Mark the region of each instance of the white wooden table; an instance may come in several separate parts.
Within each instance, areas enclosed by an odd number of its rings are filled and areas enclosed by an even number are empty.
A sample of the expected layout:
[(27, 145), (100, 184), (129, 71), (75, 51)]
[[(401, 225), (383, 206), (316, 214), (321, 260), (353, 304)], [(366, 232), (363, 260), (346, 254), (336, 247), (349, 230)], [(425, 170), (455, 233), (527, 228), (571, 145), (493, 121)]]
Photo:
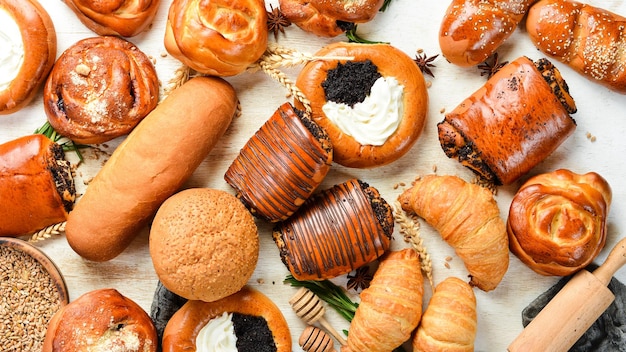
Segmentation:
[[(613, 187), (613, 201), (608, 222), (608, 238), (605, 249), (596, 261), (600, 263), (613, 245), (623, 236), (626, 228), (626, 177), (626, 143), (623, 139), (626, 134), (626, 97), (612, 92), (583, 78), (567, 67), (552, 60), (561, 71), (577, 104), (578, 112), (573, 116), (578, 124), (575, 133), (559, 147), (557, 151), (531, 171), (531, 175), (564, 167), (579, 173), (594, 171), (605, 177)], [(360, 178), (377, 188), (386, 200), (393, 203), (402, 189), (393, 186), (404, 181), (407, 185), (418, 175), (432, 173), (435, 166), (437, 174), (456, 174), (470, 181), (474, 175), (457, 162), (446, 157), (438, 144), (436, 124), (443, 119), (443, 111), (449, 111), (486, 81), (477, 68), (460, 68), (450, 64), (440, 55), (433, 63), (435, 78), (425, 76), (433, 85), (428, 89), (430, 102), (427, 124), (420, 138), (409, 153), (390, 165), (370, 170), (349, 169), (335, 165), (321, 187), (326, 188), (352, 177)], [(124, 253), (110, 262), (98, 263), (85, 261), (72, 251), (62, 235), (36, 244), (56, 262), (65, 277), (72, 300), (84, 293), (95, 289), (113, 287), (149, 311), (157, 281), (148, 250), (148, 231), (146, 228)], [(196, 171), (184, 187), (208, 187), (233, 191), (223, 180), (224, 173), (244, 143), (283, 102), (291, 100), (281, 85), (260, 72), (246, 72), (228, 79), (237, 90), (242, 106), (242, 116), (235, 120), (219, 144)], [(476, 289), (478, 304), (478, 329), (476, 351), (503, 351), (521, 330), (521, 311), (533, 299), (557, 281), (557, 277), (542, 277), (524, 266), (515, 256), (511, 255), (510, 268), (498, 288), (488, 294)], [(439, 26), (449, 1), (392, 0), (390, 8), (369, 23), (358, 26), (358, 32), (363, 38), (389, 42), (413, 57), (419, 48), (429, 55), (440, 54), (437, 38)], [(271, 237), (271, 226), (260, 222), (261, 250), (258, 266), (248, 284), (267, 294), (282, 310), (290, 325), (294, 343), (293, 351), (302, 351), (296, 342), (304, 326), (287, 302), (296, 290), (282, 282), (288, 272), (280, 260), (278, 251)], [(153, 58), (161, 81), (164, 87), (181, 64), (166, 54), (163, 44), (164, 26), (170, 1), (163, 0), (156, 18), (149, 32), (128, 39)], [(461, 261), (429, 226), (422, 222), (422, 235), (433, 261), (435, 283), (451, 275), (465, 278), (467, 274)], [(80, 39), (96, 35), (83, 26), (60, 0), (39, 0), (51, 15), (56, 27), (59, 46), (57, 55)], [(0, 143), (31, 133), (45, 122), (41, 92), (33, 102), (21, 111), (9, 116), (0, 116)], [(331, 39), (318, 38), (291, 25), (278, 39), (280, 45), (312, 54), (326, 44), (347, 39), (343, 36)], [(544, 56), (532, 45), (521, 26), (499, 51), (501, 60), (511, 61), (522, 55), (537, 59)], [(83, 192), (89, 179), (95, 175), (108, 156), (86, 151), (86, 161), (78, 167), (76, 181), (79, 192)], [(502, 218), (506, 219), (509, 203), (520, 183), (499, 188), (497, 196)], [(589, 3), (626, 15), (626, 0), (594, 0)], [(327, 318), (336, 328), (345, 329), (349, 325), (329, 308)], [(396, 231), (392, 245), (394, 249), (407, 246)], [(110, 153), (121, 139), (117, 139), (100, 148)], [(299, 67), (284, 70), (295, 81)], [(425, 305), (432, 291), (427, 284), (425, 291)], [(626, 269), (616, 276), (626, 283)], [(453, 256), (449, 269), (445, 267), (446, 256)], [(335, 279), (338, 284), (345, 284), (345, 276)], [(277, 8), (277, 1), (265, 1), (268, 9), (270, 2)], [(75, 162), (75, 156), (69, 152), (68, 158)], [(588, 139), (589, 135), (595, 136), (595, 142)]]

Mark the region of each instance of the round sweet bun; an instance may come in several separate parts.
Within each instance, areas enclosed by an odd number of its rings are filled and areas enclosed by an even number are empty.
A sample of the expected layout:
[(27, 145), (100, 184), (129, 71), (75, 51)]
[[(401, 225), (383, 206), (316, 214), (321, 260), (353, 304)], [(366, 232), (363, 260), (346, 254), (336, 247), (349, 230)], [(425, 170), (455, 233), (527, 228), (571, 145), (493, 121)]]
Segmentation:
[(164, 330), (162, 342), (162, 352), (187, 351), (196, 351), (196, 339), (201, 329), (211, 320), (225, 313), (237, 313), (264, 318), (272, 334), (277, 352), (292, 352), (291, 334), (287, 323), (279, 308), (265, 294), (245, 285), (240, 291), (214, 302), (206, 302), (195, 300), (187, 301), (170, 319)]
[(185, 65), (200, 73), (218, 76), (232, 76), (243, 72), (263, 55), (267, 47), (268, 36), (267, 15), (264, 2), (260, 0), (216, 0), (208, 1), (186, 0), (174, 0), (171, 4), (169, 9), (164, 40), (166, 50)]
[(192, 188), (174, 194), (161, 205), (153, 221), (150, 231), (149, 249), (155, 270), (163, 285), (171, 291), (189, 300), (215, 301), (239, 291), (246, 283), (251, 276), (257, 264), (259, 249), (258, 229), (252, 215), (236, 197), (222, 190), (203, 188)]
[[(56, 59), (57, 43), (56, 32), (52, 21), (45, 9), (35, 0), (0, 0), (0, 17), (6, 17), (0, 22), (4, 22), (0, 29), (0, 46), (3, 50), (0, 54), (0, 103), (0, 114), (10, 114), (21, 109), (29, 103), (34, 97), (50, 71)], [(12, 18), (19, 30), (19, 34), (11, 30), (10, 20), (8, 16)], [(14, 59), (23, 55), (21, 62)]]
[(113, 35), (125, 37), (131, 37), (137, 35), (146, 30), (156, 15), (161, 0), (101, 0), (97, 1), (89, 0), (63, 0), (76, 15), (79, 20), (88, 28), (99, 35)]
[(590, 264), (604, 247), (606, 239), (606, 223), (612, 196), (611, 188), (605, 179), (595, 172), (591, 172), (581, 175), (565, 169), (561, 169), (534, 176), (524, 183), (512, 199), (507, 222), (510, 249), (523, 263), (536, 272), (543, 275), (566, 276), (574, 273)]
[(116, 290), (107, 288), (87, 292), (56, 312), (48, 326), (42, 352), (65, 351), (84, 352), (127, 351), (148, 352), (157, 351), (158, 341), (155, 327), (150, 317), (139, 305)]
[[(316, 53), (315, 56), (345, 58), (350, 60), (337, 59), (317, 60), (308, 63), (302, 70), (297, 78), (296, 85), (310, 102), (313, 120), (326, 130), (333, 144), (334, 161), (344, 166), (358, 168), (369, 168), (383, 165), (393, 162), (409, 151), (419, 137), (424, 126), (428, 109), (428, 95), (424, 78), (419, 68), (411, 58), (399, 49), (387, 44), (365, 44), (338, 42), (326, 46)], [(394, 77), (403, 88), (402, 97), (401, 120), (397, 128), (382, 145), (361, 144), (356, 139), (344, 132), (324, 114), (323, 107), (327, 102), (325, 90), (322, 86), (328, 75), (329, 71), (348, 61), (361, 62), (369, 60), (376, 66), (381, 76), (385, 78)], [(298, 109), (304, 109), (302, 102), (296, 100), (294, 104)]]

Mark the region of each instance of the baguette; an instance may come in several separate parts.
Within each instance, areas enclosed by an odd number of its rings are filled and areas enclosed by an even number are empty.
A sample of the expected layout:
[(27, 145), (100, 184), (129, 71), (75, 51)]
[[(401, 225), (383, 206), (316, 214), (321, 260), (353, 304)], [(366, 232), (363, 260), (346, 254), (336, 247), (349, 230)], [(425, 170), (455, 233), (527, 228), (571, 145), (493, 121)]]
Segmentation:
[(111, 157), (95, 177), (69, 216), (66, 226), (67, 240), (74, 251), (86, 259), (94, 261), (107, 261), (120, 254), (155, 213), (162, 202), (178, 190), (208, 154), (229, 126), (237, 106), (236, 92), (230, 84), (218, 77), (195, 77), (174, 91), (147, 116), (137, 126), (115, 151)]
[(626, 45), (626, 17), (621, 16), (603, 9), (573, 1), (540, 0), (529, 9), (526, 27), (528, 34), (536, 47), (545, 53), (568, 65), (575, 70), (590, 79), (622, 94), (626, 94), (626, 53), (623, 49)]

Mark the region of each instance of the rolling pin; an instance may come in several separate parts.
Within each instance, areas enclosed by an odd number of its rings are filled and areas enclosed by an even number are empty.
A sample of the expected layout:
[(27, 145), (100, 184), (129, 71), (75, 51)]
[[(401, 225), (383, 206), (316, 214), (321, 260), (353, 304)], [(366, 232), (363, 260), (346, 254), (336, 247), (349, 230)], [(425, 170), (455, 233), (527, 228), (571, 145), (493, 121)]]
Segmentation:
[(614, 300), (614, 296), (607, 286), (618, 269), (626, 263), (626, 238), (622, 238), (612, 249), (604, 263), (591, 273), (586, 270), (579, 271), (540, 312), (508, 347), (508, 352), (559, 351), (568, 351), (607, 308)]

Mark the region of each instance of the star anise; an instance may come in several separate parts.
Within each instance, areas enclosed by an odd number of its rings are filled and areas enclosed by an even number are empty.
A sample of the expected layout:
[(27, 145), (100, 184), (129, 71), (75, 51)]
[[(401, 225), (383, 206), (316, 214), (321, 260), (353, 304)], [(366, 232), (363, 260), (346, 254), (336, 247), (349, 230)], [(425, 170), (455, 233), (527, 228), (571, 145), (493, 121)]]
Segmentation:
[(362, 290), (369, 287), (370, 283), (373, 278), (373, 275), (369, 273), (369, 266), (362, 266), (356, 270), (354, 275), (347, 274), (348, 281), (347, 282), (347, 290), (353, 289), (357, 292), (360, 288)]
[(415, 62), (418, 66), (422, 73), (427, 74), (433, 77), (434, 79), (434, 75), (430, 69), (430, 67), (436, 67), (435, 65), (430, 62), (434, 61), (439, 55), (438, 54), (433, 56), (429, 57), (423, 52), (419, 50), (414, 60)]
[(496, 73), (504, 66), (509, 63), (507, 62), (509, 61), (499, 62), (498, 53), (496, 52), (489, 58), (482, 63), (477, 66), (482, 71), (481, 76), (487, 75), (488, 80)]
[(275, 39), (278, 39), (279, 32), (285, 33), (284, 28), (289, 26), (293, 23), (285, 16), (279, 8), (275, 8), (270, 4), (271, 11), (267, 11), (267, 23), (268, 31), (274, 33)]

